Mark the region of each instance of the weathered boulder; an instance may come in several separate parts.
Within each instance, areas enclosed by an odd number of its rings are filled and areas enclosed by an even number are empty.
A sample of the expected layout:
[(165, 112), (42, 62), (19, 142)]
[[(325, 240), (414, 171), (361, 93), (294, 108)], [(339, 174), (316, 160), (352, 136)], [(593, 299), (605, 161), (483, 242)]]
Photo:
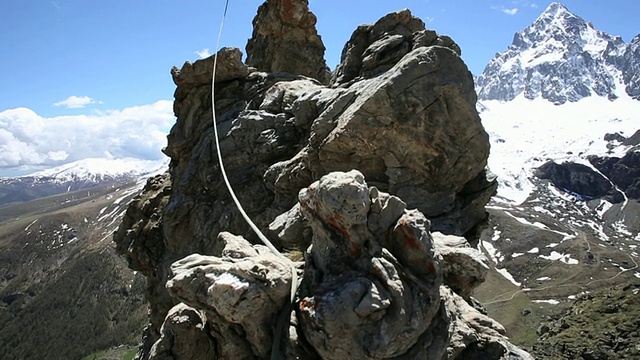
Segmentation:
[(247, 55), (247, 64), (261, 71), (273, 73), (284, 72), (303, 75), (316, 79), (323, 83), (327, 83), (331, 74), (324, 59), (325, 46), (317, 32), (315, 26), (317, 20), (314, 14), (309, 11), (307, 0), (268, 0), (259, 7), (258, 12), (253, 21), (253, 34), (246, 47)]
[(206, 318), (197, 310), (180, 303), (174, 307), (169, 311), (160, 331), (161, 335), (159, 339), (153, 346), (150, 351), (149, 359), (158, 360), (206, 360), (214, 358), (215, 350), (215, 345), (207, 333), (209, 329), (207, 325)]
[(439, 287), (442, 277), (428, 232), (429, 221), (418, 212), (400, 211), (391, 224), (371, 224), (378, 227), (387, 225), (388, 238), (373, 236), (369, 230), (369, 214), (373, 199), (361, 173), (353, 171), (347, 173), (330, 173), (299, 193), (302, 212), (313, 230), (312, 244), (306, 254), (304, 282), (300, 291), (300, 301), (297, 308), (303, 333), (309, 343), (323, 359), (349, 359), (392, 358), (407, 353), (432, 324), (432, 320), (440, 308)]
[(489, 268), (486, 257), (482, 253), (471, 247), (467, 241), (463, 238), (435, 232), (432, 236), (435, 252), (438, 256), (442, 257), (441, 267), (443, 272), (444, 283), (467, 301), (471, 302), (472, 291), (484, 281)]
[[(212, 80), (213, 65), (215, 58), (213, 55), (205, 59), (198, 60), (193, 63), (187, 61), (180, 69), (173, 67), (171, 73), (174, 83), (180, 88), (187, 84), (195, 86), (202, 85), (210, 85)], [(249, 74), (248, 68), (242, 61), (242, 53), (238, 48), (224, 47), (217, 53), (218, 61), (216, 68), (216, 82), (225, 82), (230, 80), (244, 78)]]
[(270, 252), (265, 246), (257, 245), (253, 246), (243, 238), (226, 233), (221, 233), (212, 255), (206, 256), (195, 254), (186, 257), (174, 263), (171, 268), (172, 276), (166, 285), (171, 295), (188, 305), (201, 310), (206, 314), (210, 335), (216, 342), (216, 358), (221, 359), (256, 358), (267, 358), (271, 351), (274, 331), (272, 327), (280, 313), (288, 302), (292, 278), (291, 262)]

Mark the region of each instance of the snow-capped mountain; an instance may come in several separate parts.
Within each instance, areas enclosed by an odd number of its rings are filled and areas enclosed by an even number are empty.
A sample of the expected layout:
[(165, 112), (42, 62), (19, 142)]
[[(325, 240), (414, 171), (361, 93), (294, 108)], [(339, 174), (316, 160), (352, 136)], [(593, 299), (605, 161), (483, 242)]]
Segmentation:
[(9, 203), (26, 201), (42, 197), (104, 185), (135, 181), (141, 178), (145, 178), (158, 173), (164, 172), (168, 165), (168, 159), (155, 161), (131, 158), (116, 159), (96, 158), (90, 158), (73, 162), (20, 177), (0, 179), (0, 205)]
[(49, 179), (59, 182), (79, 181), (91, 183), (96, 183), (121, 178), (134, 178), (157, 172), (166, 168), (168, 164), (168, 159), (164, 160), (147, 160), (132, 158), (113, 159), (103, 158), (88, 158), (30, 174), (22, 177), (27, 177), (43, 179)]
[[(618, 284), (636, 283), (640, 273), (640, 129), (640, 34), (629, 43), (600, 31), (559, 3), (553, 3), (530, 26), (515, 34), (513, 44), (493, 59), (475, 82), (480, 102), (476, 105), (492, 143), (488, 166), (499, 180), (498, 193), (487, 208), (489, 215), (489, 226), (482, 234), (479, 247), (487, 256), (498, 274), (496, 283), (488, 285), (476, 295), (491, 310), (497, 308), (509, 315), (499, 319), (514, 338), (532, 332), (549, 337), (539, 323), (562, 306), (570, 305), (584, 294)], [(536, 358), (547, 359), (565, 358), (556, 354), (545, 356), (536, 351)], [(605, 348), (579, 342), (581, 347)]]
[(477, 79), (476, 88), (480, 100), (491, 100), (510, 101), (522, 93), (526, 99), (544, 98), (555, 104), (571, 102), (594, 95), (605, 97), (611, 100), (627, 95), (640, 101), (640, 36), (636, 36), (631, 43), (626, 43), (620, 36), (613, 36), (594, 28), (592, 24), (572, 13), (561, 3), (552, 3), (531, 25), (516, 33), (512, 44), (503, 52), (496, 55)]

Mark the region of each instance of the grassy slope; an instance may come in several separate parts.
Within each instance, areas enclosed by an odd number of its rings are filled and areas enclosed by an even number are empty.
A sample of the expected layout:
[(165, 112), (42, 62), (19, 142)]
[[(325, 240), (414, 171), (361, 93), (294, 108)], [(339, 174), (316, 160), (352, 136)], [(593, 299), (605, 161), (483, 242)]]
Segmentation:
[[(633, 271), (621, 273), (612, 263), (622, 264), (628, 268), (634, 265), (627, 254), (610, 245), (604, 245), (590, 234), (579, 232), (577, 238), (563, 242), (553, 249), (561, 253), (570, 253), (580, 261), (579, 265), (568, 265), (561, 262), (542, 259), (535, 255), (527, 255), (513, 258), (509, 255), (514, 252), (523, 253), (535, 246), (542, 247), (552, 240), (543, 238), (548, 232), (539, 233), (535, 228), (522, 225), (493, 211), (491, 227), (500, 223), (501, 239), (509, 238), (514, 240), (503, 242), (500, 246), (505, 259), (499, 266), (508, 268), (510, 273), (519, 281), (524, 281), (523, 286), (517, 287), (495, 270), (491, 271), (486, 281), (476, 291), (474, 296), (486, 306), (489, 315), (505, 326), (507, 334), (514, 343), (531, 351), (540, 338), (536, 331), (544, 324), (553, 324), (558, 317), (570, 309), (576, 301), (569, 299), (570, 295), (577, 295), (585, 291), (596, 293), (606, 291), (612, 286), (618, 285), (622, 286), (635, 282)], [(533, 300), (552, 300), (559, 300), (560, 304), (536, 303)], [(566, 332), (567, 336), (574, 336), (578, 343), (584, 334)], [(493, 233), (489, 231), (482, 236), (486, 241), (490, 241)], [(597, 310), (585, 307), (582, 312), (592, 312)], [(535, 279), (549, 276), (550, 280), (540, 281)], [(553, 359), (558, 353), (544, 359)], [(530, 289), (522, 292), (523, 288)], [(600, 328), (600, 324), (593, 327)], [(542, 355), (537, 353), (536, 358)]]
[[(100, 349), (106, 349), (122, 344), (135, 345), (146, 319), (146, 305), (143, 298), (144, 278), (129, 271), (124, 260), (116, 256), (112, 246), (110, 234), (118, 224), (115, 199), (123, 195), (126, 188), (110, 188), (87, 190), (0, 208), (0, 300), (0, 325), (4, 331), (0, 332), (0, 358), (5, 359), (79, 359)], [(125, 199), (118, 207), (127, 204)], [(113, 216), (105, 216), (113, 210)]]

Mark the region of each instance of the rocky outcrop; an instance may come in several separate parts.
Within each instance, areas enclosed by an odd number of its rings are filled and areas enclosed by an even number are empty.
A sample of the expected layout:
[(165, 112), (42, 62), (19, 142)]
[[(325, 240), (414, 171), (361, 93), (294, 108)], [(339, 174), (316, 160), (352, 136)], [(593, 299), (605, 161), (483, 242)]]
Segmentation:
[[(211, 86), (204, 81), (212, 76), (208, 58), (171, 71), (176, 85), (174, 108), (177, 120), (169, 135), (165, 152), (171, 159), (169, 174), (152, 180), (130, 208), (115, 238), (120, 253), (149, 278), (150, 322), (139, 358), (152, 359), (171, 353), (166, 344), (180, 340), (177, 310), (181, 303), (196, 311), (188, 313), (190, 323), (204, 328), (212, 343), (218, 359), (267, 358), (275, 351), (286, 358), (435, 358), (529, 358), (506, 341), (502, 327), (470, 307), (472, 288), (483, 280), (486, 268), (481, 257), (459, 235), (473, 236), (486, 218), (484, 207), (497, 187), (485, 169), (489, 150), (488, 138), (475, 109), (476, 98), (471, 77), (454, 42), (424, 29), (424, 24), (405, 10), (387, 16), (372, 26), (358, 28), (352, 39), (366, 39), (362, 50), (348, 51), (330, 88), (295, 67), (288, 69), (261, 68), (264, 72), (243, 64), (237, 50), (223, 48), (215, 84), (215, 124), (211, 112)], [(213, 126), (217, 126), (225, 169), (243, 207), (276, 246), (305, 261), (297, 263), (273, 255), (255, 243), (257, 239), (233, 204), (220, 174), (215, 151)], [(273, 16), (283, 23), (291, 13), (306, 14), (307, 1), (265, 2), (255, 20), (256, 34), (263, 34), (270, 25), (261, 23)], [(303, 278), (293, 304), (288, 304), (293, 265)], [(267, 60), (276, 48), (252, 46), (253, 55)], [(296, 47), (296, 54), (313, 64), (316, 54)], [(270, 33), (266, 44), (277, 44), (282, 34)], [(289, 319), (289, 326), (274, 326)], [(445, 234), (432, 237), (430, 230)]]
[(640, 100), (640, 33), (632, 39), (623, 56), (623, 80), (626, 86), (625, 90), (631, 97), (637, 100)]
[[(305, 251), (304, 274), (293, 310), (289, 313), (288, 300), (293, 263), (271, 253), (264, 246), (251, 244), (241, 237), (221, 232), (216, 247), (210, 256), (192, 255), (173, 263), (167, 287), (174, 298), (184, 303), (171, 310), (162, 328), (160, 340), (152, 347), (150, 359), (165, 358), (154, 354), (167, 353), (172, 343), (165, 338), (172, 336), (181, 350), (192, 349), (194, 355), (211, 348), (209, 344), (216, 343), (215, 355), (217, 359), (266, 358), (275, 350), (289, 358), (354, 359), (428, 358), (433, 359), (530, 359), (528, 354), (508, 343), (501, 326), (472, 307), (443, 281), (444, 268), (455, 268), (455, 276), (462, 278), (483, 277), (488, 270), (485, 259), (462, 238), (440, 236), (438, 245), (429, 233), (429, 221), (417, 210), (408, 210), (400, 199), (367, 186), (361, 173), (352, 171), (347, 173), (330, 173), (298, 193), (301, 211), (312, 230), (312, 245)], [(456, 282), (455, 286), (467, 295), (478, 282)], [(283, 328), (274, 325), (283, 310), (290, 324)], [(200, 330), (209, 328), (210, 341), (202, 340)], [(190, 328), (168, 331), (190, 323), (196, 324)], [(175, 313), (187, 311), (180, 322)], [(185, 338), (186, 329), (194, 334)], [(190, 307), (203, 311), (201, 315)]]
[[(211, 255), (206, 256), (195, 254), (186, 257), (174, 263), (171, 267), (171, 279), (167, 282), (166, 287), (174, 298), (203, 312), (207, 321), (209, 333), (216, 345), (214, 354), (216, 359), (233, 359), (268, 358), (272, 350), (274, 332), (280, 330), (273, 327), (275, 320), (288, 301), (292, 277), (290, 261), (271, 253), (265, 246), (257, 245), (253, 246), (243, 238), (226, 233), (221, 233)], [(198, 353), (198, 349), (194, 348), (194, 353)]]
[(541, 179), (548, 179), (558, 188), (578, 194), (588, 199), (599, 198), (609, 194), (614, 190), (613, 185), (608, 179), (590, 167), (585, 165), (571, 162), (565, 162), (560, 164), (550, 161), (536, 169), (536, 176)]
[(317, 32), (315, 26), (317, 20), (314, 14), (309, 11), (307, 0), (268, 0), (259, 8), (256, 16), (253, 21), (253, 34), (246, 47), (247, 55), (247, 64), (261, 71), (273, 73), (284, 72), (303, 75), (316, 79), (323, 83), (327, 83), (330, 76), (330, 71), (324, 59), (325, 46)]
[(149, 324), (144, 330), (143, 340), (139, 352), (141, 359), (148, 359), (152, 346), (160, 339), (162, 333), (161, 328), (169, 311), (177, 302), (170, 297), (165, 288), (165, 283), (167, 279), (168, 265), (163, 260), (167, 255), (163, 231), (163, 214), (171, 193), (171, 179), (169, 174), (165, 173), (148, 179), (143, 191), (129, 205), (121, 223), (114, 236), (116, 244), (116, 252), (125, 257), (131, 269), (142, 273), (147, 279), (146, 297), (149, 302)]
[(622, 158), (614, 157), (609, 158), (593, 156), (588, 160), (603, 174), (609, 178), (611, 182), (617, 186), (620, 190), (625, 192), (626, 196), (633, 199), (640, 199), (640, 151), (632, 149), (625, 154)]
[[(588, 159), (593, 168), (586, 165), (570, 162), (559, 164), (552, 161), (547, 162), (536, 170), (536, 176), (541, 179), (548, 179), (558, 188), (583, 196), (586, 200), (602, 198), (612, 203), (621, 203), (627, 198), (640, 199), (640, 151), (631, 148), (622, 158), (616, 157), (603, 157), (592, 155)], [(618, 142), (625, 142), (627, 138), (621, 138)]]
[(352, 80), (371, 77), (387, 71), (412, 50), (420, 47), (437, 46), (449, 47), (460, 56), (461, 50), (449, 36), (439, 35), (434, 30), (426, 30), (423, 21), (411, 15), (410, 11), (404, 10), (388, 14), (372, 25), (362, 25), (358, 27), (344, 47), (341, 56), (341, 62), (332, 76), (331, 85), (349, 84)]

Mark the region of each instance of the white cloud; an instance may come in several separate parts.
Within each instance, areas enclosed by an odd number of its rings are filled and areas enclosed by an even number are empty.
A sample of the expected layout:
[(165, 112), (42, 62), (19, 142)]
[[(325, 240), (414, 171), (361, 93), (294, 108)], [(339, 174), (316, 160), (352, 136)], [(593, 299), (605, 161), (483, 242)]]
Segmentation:
[(87, 105), (91, 104), (100, 103), (102, 102), (97, 102), (93, 99), (87, 96), (71, 96), (66, 99), (52, 104), (55, 106), (63, 106), (70, 109), (83, 108)]
[(151, 160), (165, 159), (160, 150), (166, 146), (166, 135), (175, 121), (172, 109), (172, 101), (163, 100), (152, 104), (127, 108), (120, 110), (102, 112), (89, 115), (60, 116), (44, 118), (28, 108), (17, 108), (0, 112), (0, 176), (22, 172), (27, 170), (53, 166), (87, 158), (103, 158), (107, 154), (114, 158), (130, 157)]
[(517, 6), (527, 7), (532, 8), (538, 8), (538, 6), (536, 2), (528, 0), (513, 0), (511, 3)]
[(505, 14), (510, 15), (515, 15), (517, 14), (519, 10), (517, 7), (511, 8), (507, 8), (503, 6), (497, 7), (499, 6), (492, 6), (491, 9), (500, 11)]
[(208, 48), (205, 48), (205, 49), (198, 51), (193, 52), (198, 55), (200, 59), (208, 58), (209, 57), (214, 54), (212, 54), (210, 53)]

